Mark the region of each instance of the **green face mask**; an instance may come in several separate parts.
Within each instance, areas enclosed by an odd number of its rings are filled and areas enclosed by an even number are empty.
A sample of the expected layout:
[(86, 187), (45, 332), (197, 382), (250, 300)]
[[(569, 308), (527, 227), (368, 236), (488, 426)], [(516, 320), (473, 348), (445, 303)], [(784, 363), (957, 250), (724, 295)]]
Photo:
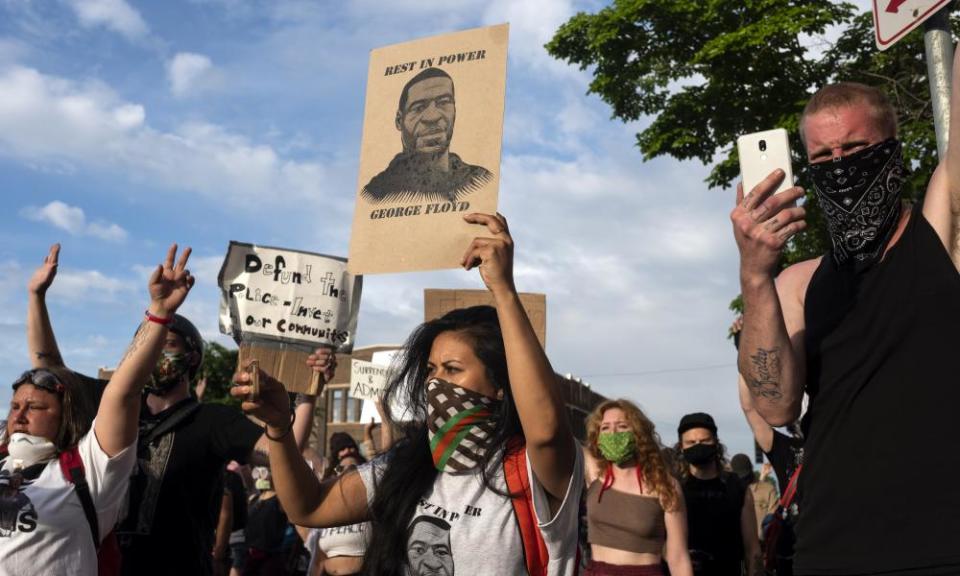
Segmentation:
[(635, 435), (630, 431), (623, 432), (609, 432), (599, 434), (597, 442), (599, 450), (603, 457), (607, 460), (619, 465), (631, 458), (635, 452)]

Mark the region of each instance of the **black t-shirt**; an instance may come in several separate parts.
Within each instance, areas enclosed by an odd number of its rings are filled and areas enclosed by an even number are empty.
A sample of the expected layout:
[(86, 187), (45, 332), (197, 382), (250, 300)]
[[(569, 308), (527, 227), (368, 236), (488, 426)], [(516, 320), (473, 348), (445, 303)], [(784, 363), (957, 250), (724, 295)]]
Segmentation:
[[(143, 476), (134, 475), (131, 485), (131, 511), (151, 504), (149, 494), (156, 494), (152, 524), (146, 527), (150, 535), (143, 534), (144, 526), (137, 521), (144, 516), (133, 513), (121, 524), (120, 539), (123, 553), (122, 572), (127, 575), (165, 575), (187, 576), (210, 573), (210, 562), (214, 533), (222, 501), (224, 465), (232, 459), (244, 464), (263, 431), (234, 408), (215, 404), (203, 404), (176, 426), (158, 491), (152, 491)], [(144, 408), (141, 414), (141, 429), (156, 425), (185, 404), (195, 401), (189, 398), (160, 414), (152, 415)], [(160, 438), (153, 443), (160, 446), (164, 441)], [(140, 445), (140, 457), (146, 452)], [(145, 437), (141, 431), (141, 444)]]
[(238, 473), (227, 470), (225, 477), (225, 491), (229, 492), (232, 500), (233, 520), (231, 531), (241, 530), (245, 528), (247, 521), (247, 499), (245, 490), (242, 479)]
[[(731, 473), (723, 472), (720, 477), (708, 480), (701, 480), (691, 476), (683, 481), (683, 491), (687, 509), (688, 525), (688, 545), (691, 551), (705, 552), (714, 558), (708, 569), (696, 572), (697, 576), (726, 576), (740, 574), (743, 551), (743, 544), (741, 526), (741, 517), (745, 496), (745, 491), (737, 477)], [(696, 553), (692, 552), (692, 559), (696, 560)]]
[(956, 358), (960, 345), (960, 276), (938, 236), (917, 207), (897, 244), (888, 251), (884, 260), (860, 275), (838, 268), (827, 254), (811, 279), (805, 302), (807, 390), (811, 398), (799, 492), (803, 497), (796, 529), (795, 573), (812, 575), (921, 573), (960, 572), (960, 493), (955, 482), (960, 475), (960, 451), (948, 449), (955, 434), (956, 410), (960, 403), (960, 388), (957, 384)]
[(247, 546), (264, 552), (274, 553), (281, 551), (288, 523), (287, 517), (281, 506), (278, 498), (274, 496), (266, 499), (257, 499), (250, 506), (248, 520), (245, 532), (245, 541)]
[(802, 461), (803, 451), (803, 443), (801, 439), (786, 435), (774, 429), (773, 442), (769, 452), (764, 452), (776, 475), (779, 491), (782, 496), (786, 490), (791, 477)]

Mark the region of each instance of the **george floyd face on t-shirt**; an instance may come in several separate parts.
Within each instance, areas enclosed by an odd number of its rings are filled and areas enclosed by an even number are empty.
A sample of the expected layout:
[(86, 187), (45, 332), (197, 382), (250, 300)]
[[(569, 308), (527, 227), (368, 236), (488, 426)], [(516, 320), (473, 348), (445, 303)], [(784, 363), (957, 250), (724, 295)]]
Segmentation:
[(414, 576), (454, 576), (454, 563), (450, 541), (450, 525), (441, 519), (431, 516), (420, 516), (411, 524), (408, 542), (408, 557)]

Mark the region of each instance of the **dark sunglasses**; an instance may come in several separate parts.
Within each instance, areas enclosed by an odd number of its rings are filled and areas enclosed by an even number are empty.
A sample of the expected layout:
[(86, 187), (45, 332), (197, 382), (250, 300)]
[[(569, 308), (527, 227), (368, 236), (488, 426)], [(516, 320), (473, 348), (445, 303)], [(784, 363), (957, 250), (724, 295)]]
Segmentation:
[(357, 465), (352, 464), (344, 466), (340, 465), (335, 466), (333, 470), (336, 475), (339, 476), (348, 471), (353, 470), (357, 468)]
[(14, 382), (12, 387), (15, 391), (21, 385), (28, 383), (51, 393), (59, 394), (63, 394), (64, 390), (64, 386), (57, 376), (51, 371), (44, 369), (35, 369), (26, 371)]

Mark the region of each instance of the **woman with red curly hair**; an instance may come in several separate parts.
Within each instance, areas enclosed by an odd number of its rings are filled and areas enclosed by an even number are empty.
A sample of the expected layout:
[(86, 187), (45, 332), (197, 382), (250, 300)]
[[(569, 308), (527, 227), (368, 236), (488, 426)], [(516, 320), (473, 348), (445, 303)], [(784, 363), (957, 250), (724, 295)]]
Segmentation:
[(604, 401), (587, 418), (586, 468), (588, 532), (592, 555), (584, 576), (663, 576), (662, 562), (666, 561), (672, 576), (692, 576), (692, 569), (687, 547), (687, 521), (682, 491), (661, 455), (661, 444), (652, 422), (631, 402), (621, 399)]

